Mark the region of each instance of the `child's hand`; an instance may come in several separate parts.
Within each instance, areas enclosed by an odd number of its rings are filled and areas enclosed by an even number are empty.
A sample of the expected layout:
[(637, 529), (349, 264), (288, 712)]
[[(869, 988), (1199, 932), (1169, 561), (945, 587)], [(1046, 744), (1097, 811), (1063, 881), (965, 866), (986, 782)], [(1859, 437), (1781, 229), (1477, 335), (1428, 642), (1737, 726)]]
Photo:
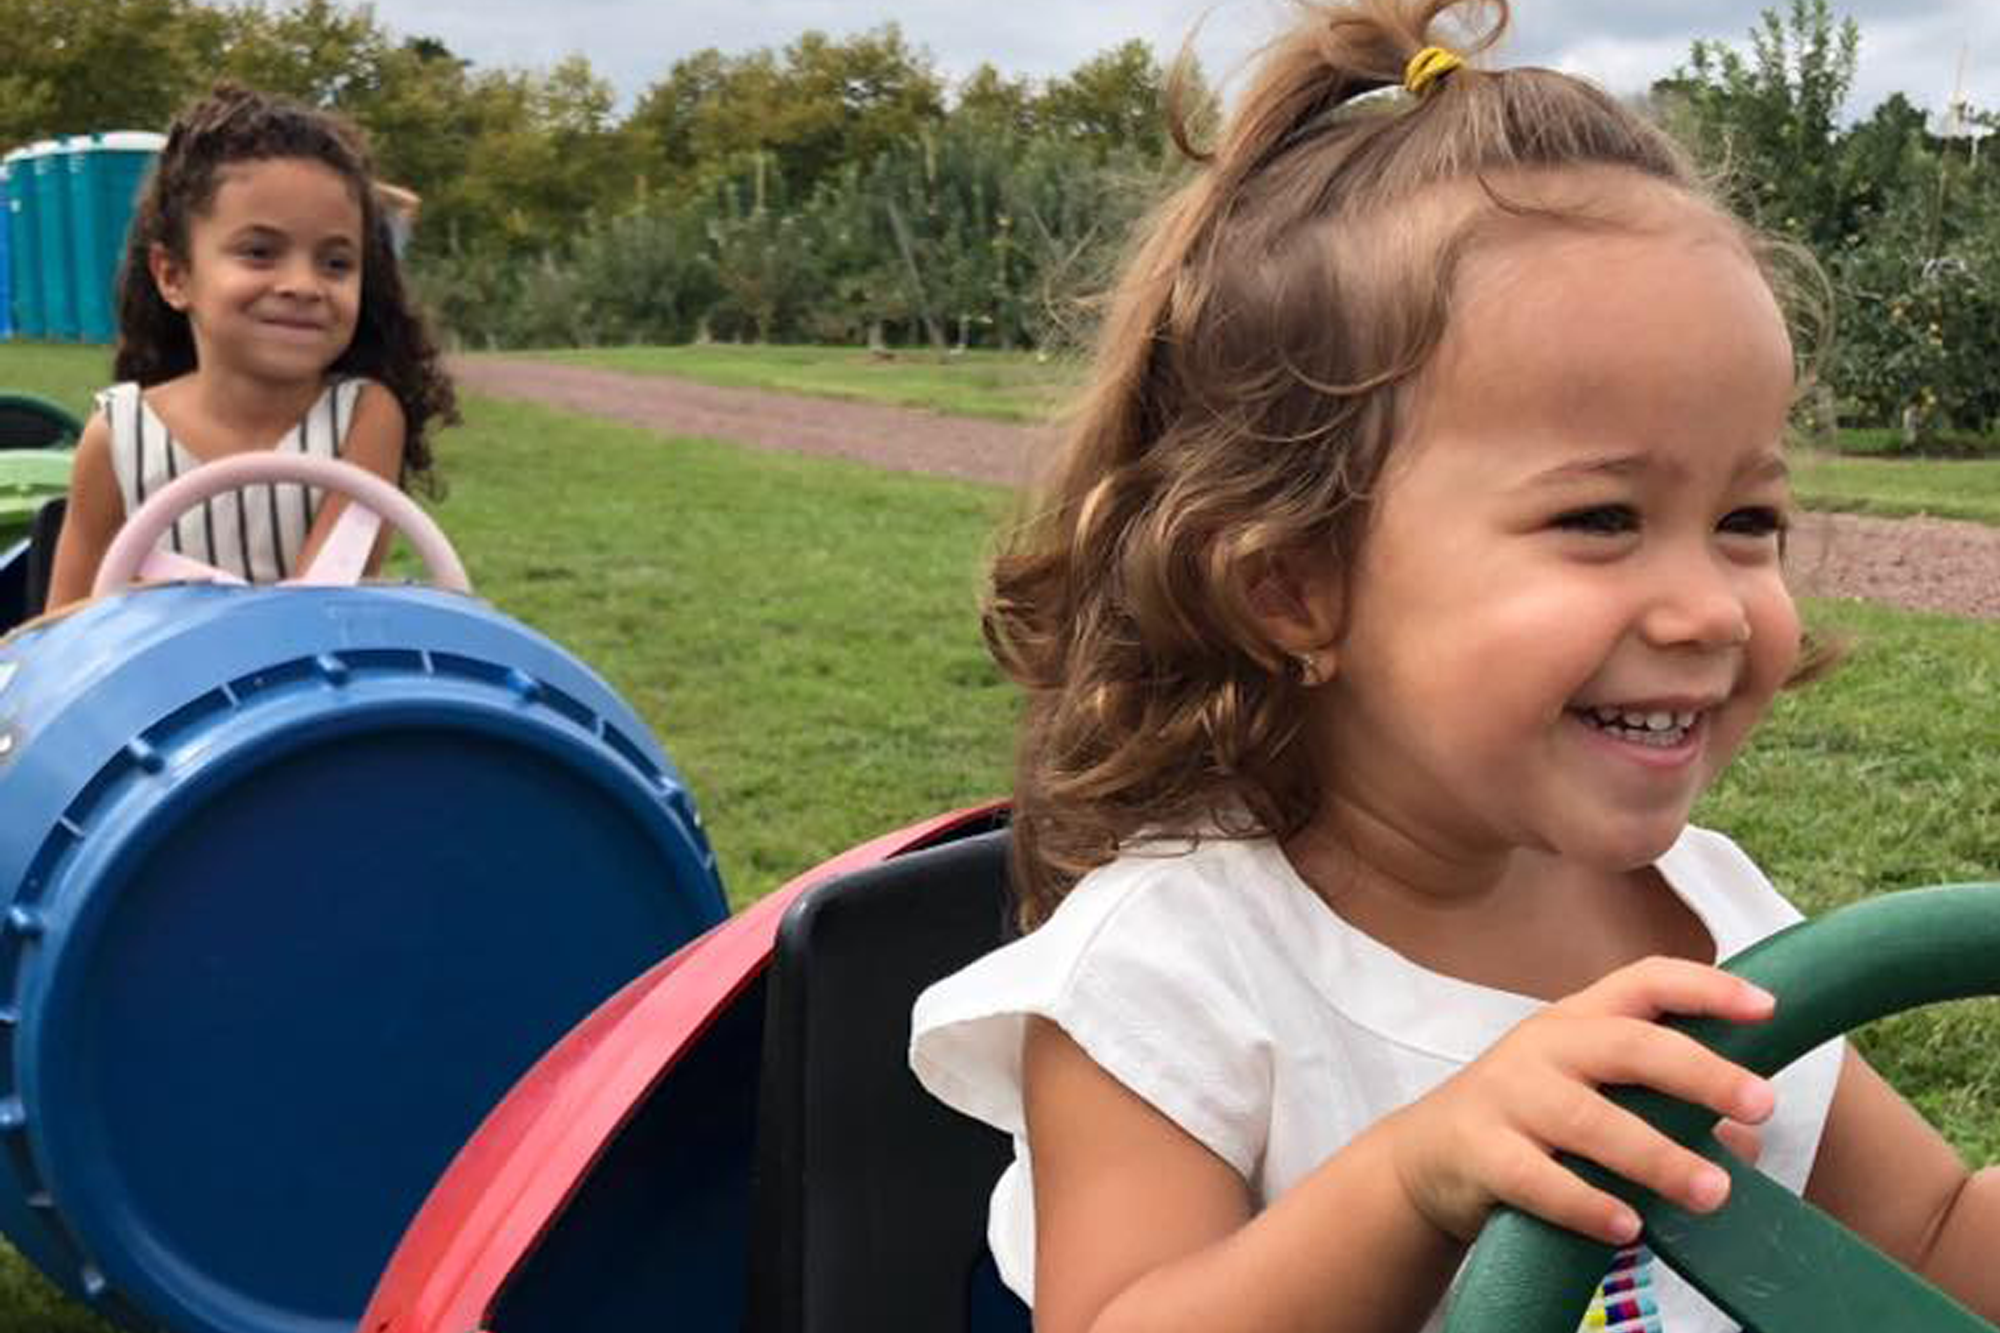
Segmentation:
[(1759, 1128), (1731, 1119), (1725, 1119), (1716, 1126), (1714, 1136), (1738, 1159), (1745, 1164), (1754, 1166), (1762, 1155), (1762, 1136)]
[(1522, 1023), (1479, 1059), (1430, 1094), (1384, 1121), (1403, 1187), (1418, 1211), (1437, 1227), (1458, 1239), (1472, 1239), (1495, 1203), (1505, 1203), (1612, 1244), (1630, 1243), (1640, 1233), (1640, 1220), (1628, 1205), (1588, 1184), (1551, 1157), (1558, 1150), (1589, 1159), (1696, 1213), (1714, 1210), (1728, 1194), (1728, 1175), (1601, 1095), (1600, 1087), (1613, 1084), (1643, 1085), (1750, 1125), (1766, 1120), (1775, 1104), (1771, 1084), (1652, 1019), (1665, 1014), (1701, 1015), (1748, 1023), (1769, 1018), (1775, 1001), (1768, 993), (1716, 969), (1680, 960), (1655, 958), (1624, 967)]

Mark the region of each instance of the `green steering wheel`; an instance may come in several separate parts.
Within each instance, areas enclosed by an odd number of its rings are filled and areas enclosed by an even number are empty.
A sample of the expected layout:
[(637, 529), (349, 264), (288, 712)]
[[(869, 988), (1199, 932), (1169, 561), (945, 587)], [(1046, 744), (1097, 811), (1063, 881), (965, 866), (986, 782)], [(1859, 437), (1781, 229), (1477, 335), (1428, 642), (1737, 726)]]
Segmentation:
[[(1715, 1114), (1645, 1089), (1613, 1092), (1614, 1099), (1729, 1172), (1733, 1187), (1724, 1207), (1706, 1216), (1690, 1214), (1591, 1163), (1566, 1163), (1632, 1205), (1644, 1220), (1646, 1244), (1750, 1333), (1880, 1333), (1884, 1330), (1922, 1330), (1926, 1333), (1995, 1333), (1995, 1329), (1792, 1193), (1737, 1160), (1713, 1138)], [(1774, 1018), (1754, 1027), (1703, 1019), (1673, 1021), (1717, 1052), (1762, 1075), (1770, 1075), (1826, 1040), (1881, 1016), (1930, 1003), (2000, 992), (2000, 882), (1898, 892), (1854, 905), (1774, 935), (1724, 965), (1780, 997)], [(1453, 1288), (1445, 1333), (1572, 1333), (1611, 1260), (1614, 1248), (1514, 1210), (1498, 1209), (1489, 1219)]]

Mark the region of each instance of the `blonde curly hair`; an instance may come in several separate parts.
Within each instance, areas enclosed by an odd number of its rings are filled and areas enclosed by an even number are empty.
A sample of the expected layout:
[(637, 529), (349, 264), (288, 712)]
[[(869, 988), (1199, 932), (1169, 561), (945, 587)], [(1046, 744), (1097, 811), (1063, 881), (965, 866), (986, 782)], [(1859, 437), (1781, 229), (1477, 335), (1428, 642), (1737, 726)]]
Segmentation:
[[(1300, 23), (1268, 48), (1214, 151), (1197, 152), (1177, 115), (1175, 141), (1204, 165), (1146, 224), (1109, 301), (1088, 386), (1042, 484), (994, 561), (983, 627), (996, 662), (1027, 691), (1015, 782), (1014, 878), (1023, 926), (1038, 925), (1079, 877), (1146, 834), (1291, 835), (1319, 805), (1314, 759), (1300, 740), (1305, 688), (1290, 658), (1264, 635), (1249, 599), (1260, 573), (1290, 552), (1319, 551), (1351, 569), (1398, 424), (1400, 391), (1428, 362), (1444, 334), (1458, 265), (1497, 230), (1519, 224), (1622, 225), (1613, 212), (1507, 186), (1539, 173), (1580, 168), (1636, 173), (1726, 217), (1715, 191), (1676, 144), (1639, 114), (1588, 83), (1550, 70), (1456, 68), (1419, 97), (1400, 91), (1411, 57), (1436, 44), (1473, 57), (1497, 41), (1509, 18), (1506, 0), (1357, 0), (1305, 7)], [(1789, 315), (1803, 376), (1824, 340), (1826, 300), (1809, 257), (1732, 222)], [(1801, 675), (1814, 673), (1827, 656), (1808, 647)]]

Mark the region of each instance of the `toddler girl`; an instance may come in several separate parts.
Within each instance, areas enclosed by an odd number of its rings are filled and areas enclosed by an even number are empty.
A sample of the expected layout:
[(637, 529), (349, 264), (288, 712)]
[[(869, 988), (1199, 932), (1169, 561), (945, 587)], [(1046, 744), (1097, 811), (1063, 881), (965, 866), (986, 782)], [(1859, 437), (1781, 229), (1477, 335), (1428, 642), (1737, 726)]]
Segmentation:
[[(1732, 1147), (1984, 1312), (2000, 1311), (1996, 1176), (1976, 1175), (1844, 1043), (1829, 1044), (1768, 1083), (1651, 1020), (1668, 1013), (1760, 1021), (1772, 998), (1712, 965), (1798, 917), (1732, 842), (1688, 824), (1691, 808), (1783, 688), (1825, 664), (1803, 639), (1780, 566), (1790, 502), (1782, 444), (1803, 358), (1790, 333), (1809, 326), (1786, 253), (1726, 214), (1664, 135), (1590, 85), (1546, 70), (1469, 67), (1505, 24), (1505, 5), (1363, 0), (1316, 8), (1270, 50), (1211, 160), (1156, 218), (1118, 288), (1088, 398), (1038, 506), (996, 565), (986, 625), (997, 658), (1028, 692), (1015, 795), (1015, 875), (1029, 934), (925, 992), (914, 1013), (913, 1068), (935, 1095), (1015, 1136), (1016, 1158), (993, 1194), (989, 1235), (1003, 1279), (1033, 1305), (1039, 1333), (1432, 1329), (1449, 1279), (1493, 1205), (1503, 1202), (1628, 1249), (1610, 1282), (1645, 1299), (1600, 1304), (1591, 1326), (1708, 1333), (1729, 1322), (1641, 1247), (1632, 1210), (1561, 1165), (1558, 1151), (1592, 1160), (1697, 1213), (1721, 1204), (1728, 1176), (1605, 1100), (1603, 1084), (1644, 1084), (1729, 1117)], [(1459, 8), (1497, 21), (1457, 40), (1440, 30)]]

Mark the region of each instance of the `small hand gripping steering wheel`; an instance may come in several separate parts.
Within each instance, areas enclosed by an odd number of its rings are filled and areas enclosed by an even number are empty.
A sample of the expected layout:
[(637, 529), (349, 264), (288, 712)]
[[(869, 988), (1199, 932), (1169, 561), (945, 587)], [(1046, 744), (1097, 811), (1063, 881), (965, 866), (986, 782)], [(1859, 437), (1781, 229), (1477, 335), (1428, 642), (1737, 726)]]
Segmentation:
[(116, 593), (139, 578), (240, 583), (239, 577), (196, 560), (153, 549), (161, 536), (187, 511), (215, 495), (253, 484), (289, 483), (315, 487), (342, 495), (351, 501), (309, 566), (287, 584), (350, 585), (360, 580), (381, 522), (386, 521), (410, 541), (434, 585), (457, 592), (472, 591), (464, 568), (437, 524), (400, 490), (360, 466), (314, 456), (255, 451), (207, 462), (164, 486), (127, 519), (103, 557), (92, 590), (92, 597)]
[[(1712, 1135), (1717, 1115), (1651, 1091), (1625, 1088), (1612, 1099), (1729, 1172), (1733, 1187), (1723, 1208), (1706, 1216), (1691, 1214), (1598, 1167), (1566, 1158), (1565, 1164), (1633, 1206), (1645, 1222), (1644, 1243), (1751, 1333), (1995, 1333), (1986, 1323), (1819, 1211), (1734, 1157)], [(1771, 990), (1780, 999), (1773, 1018), (1757, 1026), (1690, 1018), (1671, 1022), (1727, 1058), (1767, 1077), (1831, 1037), (1888, 1014), (1943, 1000), (2000, 993), (2000, 882), (1914, 890), (1859, 903), (1777, 934), (1730, 960), (1725, 969)], [(1611, 1260), (1614, 1248), (1505, 1207), (1491, 1215), (1453, 1289), (1445, 1333), (1573, 1333)], [(1880, 1163), (1885, 1185), (1894, 1180), (1896, 1163)]]

